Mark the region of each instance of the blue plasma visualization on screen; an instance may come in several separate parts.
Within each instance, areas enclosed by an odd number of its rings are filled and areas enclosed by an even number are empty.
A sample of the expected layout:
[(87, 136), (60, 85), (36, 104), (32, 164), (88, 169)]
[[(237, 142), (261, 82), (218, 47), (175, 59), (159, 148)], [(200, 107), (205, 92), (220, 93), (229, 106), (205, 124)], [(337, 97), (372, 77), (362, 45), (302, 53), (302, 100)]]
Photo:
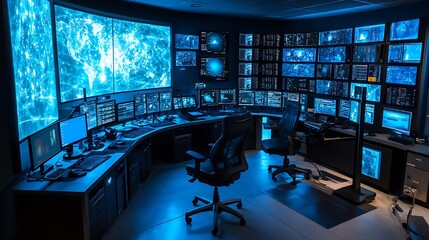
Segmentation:
[(8, 9), (10, 25), (10, 30), (16, 94), (18, 128), (19, 140), (30, 135), (47, 126), (58, 119), (58, 112), (56, 92), (54, 57), (50, 5), (50, 1), (46, 0), (34, 0), (30, 1), (22, 0), (8, 0)]

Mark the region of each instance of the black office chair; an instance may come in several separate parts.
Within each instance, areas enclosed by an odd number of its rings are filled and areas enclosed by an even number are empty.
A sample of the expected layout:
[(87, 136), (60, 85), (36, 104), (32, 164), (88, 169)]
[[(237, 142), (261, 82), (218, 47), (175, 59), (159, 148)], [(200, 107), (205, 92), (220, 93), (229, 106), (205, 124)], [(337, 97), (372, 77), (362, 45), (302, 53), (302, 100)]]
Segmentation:
[(300, 146), (301, 141), (297, 138), (295, 136), (296, 127), (298, 122), (300, 109), (299, 104), (294, 102), (288, 102), (284, 113), (278, 124), (278, 133), (279, 137), (263, 140), (261, 142), (261, 149), (265, 152), (269, 154), (275, 154), (284, 155), (283, 165), (269, 165), (268, 169), (270, 172), (273, 168), (277, 169), (272, 173), (272, 180), (277, 181), (276, 175), (285, 172), (289, 174), (293, 179), (293, 184), (296, 184), (296, 173), (303, 173), (306, 179), (309, 179), (312, 170), (308, 169), (300, 168), (295, 165), (290, 163), (288, 155), (294, 155), (298, 150)]
[(187, 174), (193, 177), (188, 181), (193, 182), (196, 180), (214, 186), (213, 201), (196, 196), (192, 202), (195, 206), (199, 200), (206, 204), (191, 211), (186, 212), (185, 217), (187, 223), (190, 224), (192, 221), (191, 216), (198, 213), (208, 211), (213, 211), (214, 217), (214, 227), (211, 234), (216, 235), (218, 230), (218, 214), (224, 211), (240, 218), (240, 224), (244, 226), (246, 222), (243, 216), (237, 211), (226, 205), (237, 203), (238, 210), (242, 207), (241, 199), (230, 200), (221, 202), (218, 191), (218, 186), (228, 186), (238, 179), (239, 179), (242, 172), (248, 169), (248, 165), (245, 157), (243, 148), (246, 137), (250, 129), (251, 121), (251, 114), (247, 113), (240, 115), (227, 117), (223, 120), (222, 129), (222, 133), (220, 137), (213, 146), (208, 157), (190, 150), (187, 153), (195, 159), (195, 164), (186, 166)]

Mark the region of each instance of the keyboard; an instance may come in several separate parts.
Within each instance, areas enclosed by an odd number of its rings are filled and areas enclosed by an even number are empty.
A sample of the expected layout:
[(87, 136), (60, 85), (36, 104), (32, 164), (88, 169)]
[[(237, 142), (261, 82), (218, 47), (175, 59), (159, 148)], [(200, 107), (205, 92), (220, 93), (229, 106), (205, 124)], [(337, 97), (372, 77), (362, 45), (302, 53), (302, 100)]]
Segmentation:
[(157, 128), (159, 127), (163, 127), (166, 126), (174, 125), (177, 123), (170, 121), (163, 121), (161, 122), (153, 123), (148, 126), (152, 127)]
[(143, 128), (139, 128), (131, 131), (123, 135), (126, 138), (134, 138), (142, 135), (154, 130), (153, 128), (149, 127), (141, 127)]
[(56, 169), (52, 172), (45, 176), (44, 178), (48, 180), (56, 180), (70, 171), (69, 169), (63, 168), (58, 168)]
[(91, 171), (97, 167), (111, 157), (112, 156), (106, 155), (90, 155), (90, 156), (83, 158), (83, 160), (82, 161), (77, 163), (74, 167), (85, 171)]

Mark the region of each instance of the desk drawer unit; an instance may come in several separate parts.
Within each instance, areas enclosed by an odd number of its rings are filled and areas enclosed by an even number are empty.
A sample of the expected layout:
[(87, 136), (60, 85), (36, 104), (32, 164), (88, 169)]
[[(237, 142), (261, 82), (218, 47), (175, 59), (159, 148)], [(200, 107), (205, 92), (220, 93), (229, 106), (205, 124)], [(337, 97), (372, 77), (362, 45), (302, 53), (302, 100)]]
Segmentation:
[(426, 203), (428, 202), (429, 175), (429, 158), (424, 156), (412, 153), (407, 153), (407, 163), (404, 182), (404, 185), (411, 187), (417, 190), (416, 200), (417, 199)]

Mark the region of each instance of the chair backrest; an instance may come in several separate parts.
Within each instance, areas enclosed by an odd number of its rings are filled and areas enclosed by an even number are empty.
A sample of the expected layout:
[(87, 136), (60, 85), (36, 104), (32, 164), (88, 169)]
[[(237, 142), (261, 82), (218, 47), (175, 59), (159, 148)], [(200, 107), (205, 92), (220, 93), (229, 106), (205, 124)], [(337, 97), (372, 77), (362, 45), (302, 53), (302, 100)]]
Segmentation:
[(278, 133), (282, 141), (289, 143), (289, 145), (292, 149), (290, 149), (292, 154), (293, 153), (293, 138), (295, 134), (296, 129), (299, 117), (299, 112), (300, 110), (299, 103), (293, 102), (288, 102), (286, 105), (285, 111), (284, 111), (283, 115), (278, 124)]
[(252, 116), (249, 112), (239, 115), (226, 117), (223, 121), (222, 128), (222, 133), (220, 137), (216, 142), (210, 152), (210, 160), (216, 175), (219, 175), (219, 178), (227, 180), (228, 179), (234, 180), (239, 177), (240, 173), (248, 169), (248, 165), (244, 153), (244, 145), (246, 137), (248, 134), (250, 129)]

